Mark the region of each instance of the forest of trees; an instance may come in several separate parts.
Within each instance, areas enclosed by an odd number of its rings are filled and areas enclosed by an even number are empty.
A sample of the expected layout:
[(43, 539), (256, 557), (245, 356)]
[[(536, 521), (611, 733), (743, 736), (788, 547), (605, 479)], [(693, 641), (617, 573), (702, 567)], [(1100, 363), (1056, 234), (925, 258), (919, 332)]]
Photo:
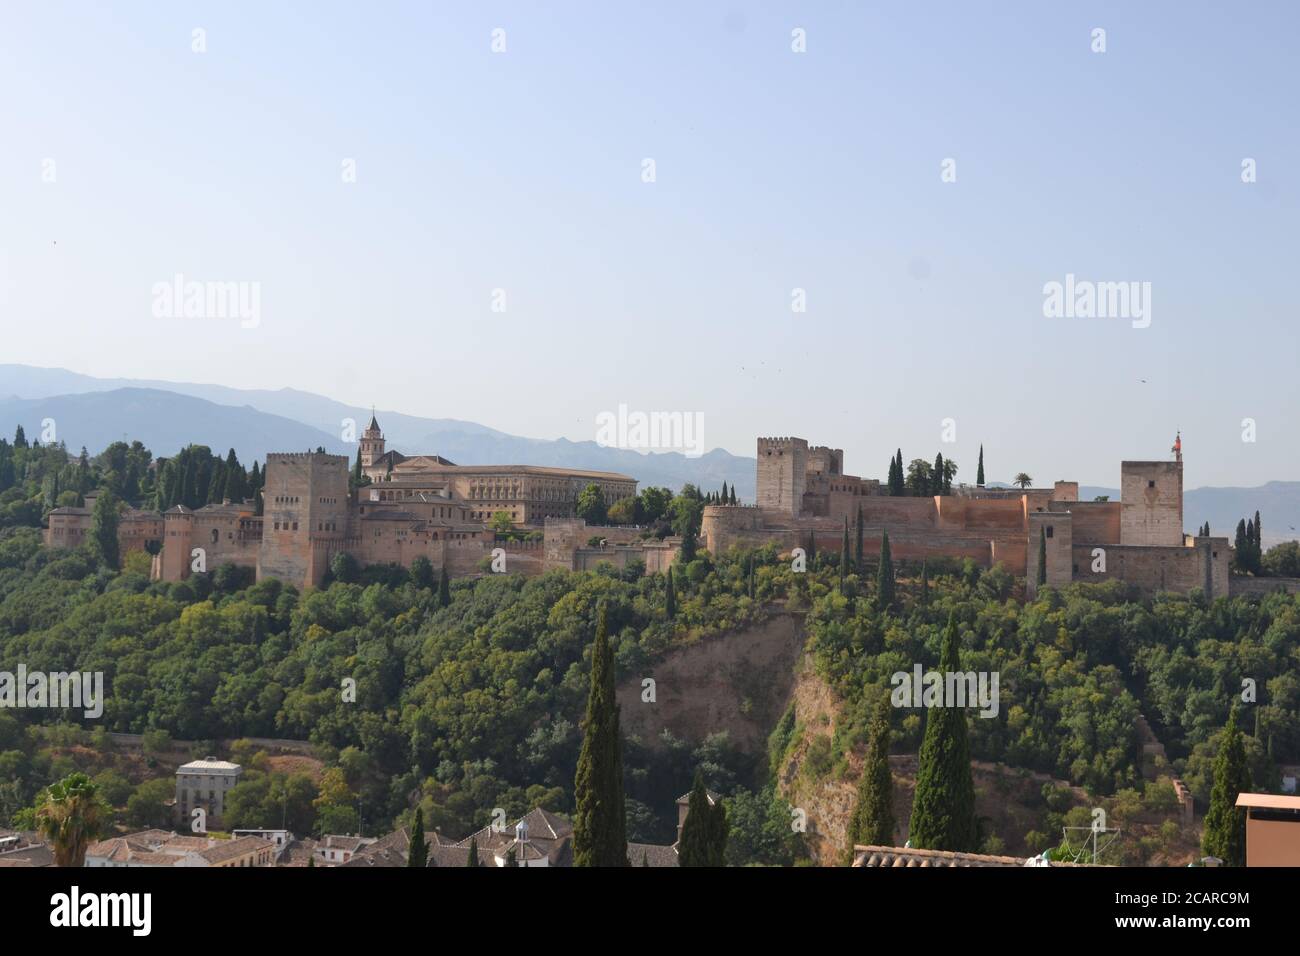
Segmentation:
[[(38, 526), (42, 511), (99, 487), (127, 500), (190, 501), (255, 491), (259, 473), (195, 445), (164, 465), (156, 482), (144, 448), (117, 444), (95, 458), (25, 443), (0, 443), (0, 473), (10, 481), (0, 499), (0, 669), (103, 671), (107, 693), (103, 719), (84, 725), (57, 712), (0, 711), (0, 826), (33, 822), (39, 792), (75, 771), (90, 773), (120, 825), (157, 825), (171, 781), (129, 779), (102, 759), (110, 730), (197, 742), (258, 736), (309, 739), (324, 761), (324, 775), (276, 772), (256, 748), (239, 745), (234, 754), (248, 769), (229, 801), (231, 826), (264, 826), (284, 819), (295, 832), (382, 831), (420, 812), (424, 827), (459, 836), (483, 825), (497, 806), (513, 816), (538, 805), (571, 815), (598, 609), (605, 608), (608, 645), (617, 678), (638, 675), (673, 647), (757, 623), (777, 609), (807, 612), (808, 648), (818, 671), (843, 702), (827, 761), (833, 769), (870, 740), (873, 714), (893, 672), (937, 664), (946, 631), (964, 669), (1001, 674), (998, 716), (969, 719), (970, 756), (1049, 773), (1106, 796), (1141, 787), (1135, 717), (1145, 714), (1201, 806), (1208, 805), (1230, 708), (1249, 679), (1258, 692), (1240, 711), (1242, 761), (1255, 787), (1276, 787), (1279, 764), (1300, 762), (1300, 597), (1284, 594), (1206, 601), (1202, 595), (1140, 597), (1116, 583), (1041, 589), (1036, 601), (1021, 603), (1017, 580), (1003, 568), (940, 560), (919, 568), (894, 563), (886, 550), (866, 561), (847, 524), (839, 553), (810, 554), (808, 573), (797, 573), (770, 548), (711, 556), (694, 542), (706, 496), (689, 486), (676, 495), (648, 487), (638, 497), (648, 531), (684, 535), (683, 556), (669, 574), (645, 574), (642, 567), (446, 581), (427, 565), (360, 568), (340, 562), (325, 587), (302, 592), (225, 565), (176, 584), (149, 581), (147, 557), (130, 554), (119, 570), (98, 549), (46, 550)], [(786, 719), (775, 729), (769, 753), (744, 752), (722, 732), (699, 740), (625, 738), (621, 751), (628, 841), (672, 842), (677, 800), (699, 779), (725, 799), (729, 863), (793, 863), (807, 856), (772, 774), (794, 730)], [(894, 713), (888, 743), (897, 753), (921, 751), (927, 721), (919, 709)], [(356, 680), (354, 701), (341, 692), (345, 679)]]

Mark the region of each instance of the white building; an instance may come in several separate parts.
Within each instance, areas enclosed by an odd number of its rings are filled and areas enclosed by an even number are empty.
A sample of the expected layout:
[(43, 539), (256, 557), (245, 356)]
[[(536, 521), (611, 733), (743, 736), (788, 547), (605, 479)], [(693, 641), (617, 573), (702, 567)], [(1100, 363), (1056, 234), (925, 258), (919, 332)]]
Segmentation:
[(205, 830), (219, 829), (225, 806), (226, 795), (238, 782), (243, 768), (239, 765), (210, 756), (181, 765), (176, 771), (176, 810), (179, 822), (183, 827), (190, 824), (192, 811), (201, 809), (206, 813)]

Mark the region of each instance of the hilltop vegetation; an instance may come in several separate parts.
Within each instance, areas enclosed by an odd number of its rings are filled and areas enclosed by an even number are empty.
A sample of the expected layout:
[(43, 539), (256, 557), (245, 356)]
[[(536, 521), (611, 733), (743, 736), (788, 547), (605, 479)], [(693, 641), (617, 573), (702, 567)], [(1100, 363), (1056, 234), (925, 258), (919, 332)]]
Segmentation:
[[(100, 488), (122, 499), (200, 501), (259, 474), (196, 447), (155, 475), (144, 447), (121, 444), (93, 458), (24, 442), (0, 446), (0, 670), (100, 671), (107, 694), (101, 721), (59, 711), (0, 711), (0, 825), (26, 820), (38, 790), (74, 769), (106, 775), (120, 825), (159, 821), (169, 787), (132, 764), (109, 758), (108, 729), (191, 742), (206, 753), (214, 740), (269, 736), (310, 740), (324, 763), (319, 773), (280, 765), (245, 744), (234, 749), (249, 771), (231, 801), (231, 825), (262, 826), (282, 818), (302, 833), (356, 829), (377, 832), (421, 810), (426, 825), (459, 836), (485, 824), (497, 807), (514, 816), (536, 805), (570, 813), (596, 608), (605, 603), (618, 677), (635, 679), (676, 648), (713, 634), (737, 641), (777, 610), (803, 612), (815, 671), (835, 695), (841, 718), (800, 772), (841, 777), (865, 740), (869, 703), (896, 672), (937, 665), (940, 633), (951, 613), (958, 628), (963, 669), (1000, 675), (997, 715), (970, 718), (971, 757), (1050, 775), (1125, 805), (1146, 791), (1135, 727), (1139, 712), (1152, 724), (1172, 763), (1204, 808), (1228, 708), (1251, 680), (1256, 700), (1242, 705), (1245, 755), (1256, 788), (1276, 788), (1280, 765), (1300, 763), (1300, 597), (1285, 594), (1207, 601), (1201, 596), (1141, 598), (1117, 584), (1046, 588), (1028, 605), (1018, 599), (1020, 584), (1002, 568), (943, 561), (886, 575), (834, 552), (812, 555), (807, 573), (798, 574), (771, 549), (689, 554), (668, 577), (633, 568), (453, 581), (445, 599), (428, 566), (355, 568), (306, 593), (227, 565), (176, 584), (149, 581), (147, 555), (129, 554), (120, 569), (91, 546), (73, 551), (44, 549), (37, 526), (46, 510)], [(689, 789), (696, 769), (733, 807), (729, 862), (791, 863), (805, 855), (774, 776), (796, 734), (788, 719), (775, 728), (769, 753), (741, 747), (724, 732), (626, 742), (625, 762), (629, 839), (670, 843), (677, 823), (673, 800)], [(657, 503), (658, 520), (684, 536), (691, 553), (702, 500), (694, 490)], [(894, 712), (892, 751), (915, 754), (924, 728), (924, 710)]]

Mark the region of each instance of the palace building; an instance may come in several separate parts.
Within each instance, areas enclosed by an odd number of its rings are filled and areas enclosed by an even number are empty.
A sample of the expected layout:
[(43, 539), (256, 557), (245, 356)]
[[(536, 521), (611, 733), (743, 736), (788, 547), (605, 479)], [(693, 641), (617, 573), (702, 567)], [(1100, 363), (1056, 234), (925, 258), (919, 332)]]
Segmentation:
[[(261, 516), (252, 502), (225, 502), (192, 509), (177, 505), (163, 514), (131, 508), (121, 515), (118, 534), (121, 552), (146, 551), (153, 553), (154, 578), (174, 582), (228, 563), (255, 570), (257, 579), (275, 578), (300, 587), (320, 585), (336, 553), (348, 552), (361, 564), (395, 564), (409, 568), (417, 557), (428, 557), (434, 569), (457, 575), (477, 573), (484, 559), (500, 548), (512, 570), (538, 574), (545, 567), (579, 567), (589, 560), (579, 554), (587, 540), (573, 528), (584, 524), (574, 516), (577, 496), (589, 483), (599, 486), (608, 504), (636, 494), (636, 480), (622, 474), (521, 465), (459, 466), (436, 455), (408, 457), (384, 449), (384, 436), (374, 416), (360, 441), (361, 467), (372, 483), (350, 491), (350, 462), (346, 457), (318, 452), (267, 455)], [(84, 507), (61, 507), (51, 512), (44, 540), (48, 546), (72, 548), (85, 542), (91, 526), (95, 496), (87, 494)], [(497, 512), (506, 512), (516, 526), (542, 531), (548, 520), (555, 522), (549, 553), (544, 540), (498, 540), (487, 524)], [(657, 564), (669, 559), (657, 552), (649, 557)], [(618, 538), (621, 529), (609, 529), (609, 539)]]

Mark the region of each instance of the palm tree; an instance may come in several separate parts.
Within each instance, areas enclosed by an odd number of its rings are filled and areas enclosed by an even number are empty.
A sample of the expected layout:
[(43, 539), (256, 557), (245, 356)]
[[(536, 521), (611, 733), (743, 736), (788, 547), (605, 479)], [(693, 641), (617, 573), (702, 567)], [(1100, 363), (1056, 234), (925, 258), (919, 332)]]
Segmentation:
[(1013, 483), (1019, 486), (1022, 490), (1028, 488), (1032, 483), (1032, 478), (1027, 473), (1019, 472), (1013, 480)]
[(43, 805), (38, 810), (36, 815), (38, 831), (52, 845), (55, 865), (61, 867), (82, 867), (88, 845), (99, 837), (104, 820), (103, 807), (96, 784), (84, 773), (75, 772), (48, 788)]

